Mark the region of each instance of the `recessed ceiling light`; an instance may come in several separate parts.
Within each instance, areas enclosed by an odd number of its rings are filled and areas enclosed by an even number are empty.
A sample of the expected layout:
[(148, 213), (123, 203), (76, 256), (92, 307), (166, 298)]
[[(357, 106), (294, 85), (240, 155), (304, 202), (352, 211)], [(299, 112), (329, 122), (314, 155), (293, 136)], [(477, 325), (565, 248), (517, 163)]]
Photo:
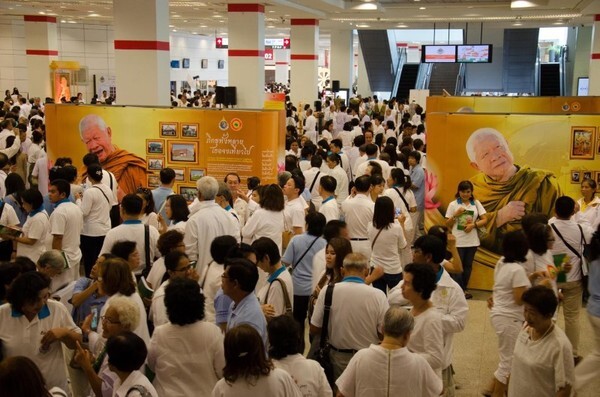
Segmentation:
[(267, 28), (268, 28), (272, 29), (276, 27), (273, 25), (268, 25)]
[(189, 21), (187, 20), (183, 20), (184, 23), (187, 23)]
[(522, 26), (522, 23), (518, 22), (514, 23), (513, 22), (513, 26)]
[(175, 29), (173, 29), (172, 32), (177, 32), (177, 30)]
[(192, 32), (192, 34), (197, 35), (199, 33), (195, 32)]
[(169, 28), (174, 28), (174, 25), (169, 25)]
[(427, 8), (425, 7), (419, 7), (419, 10), (424, 10)]
[(102, 15), (95, 13), (87, 15), (90, 17), (99, 17)]
[(39, 11), (38, 14), (43, 15), (47, 14), (43, 11)]
[(61, 23), (66, 23), (66, 20), (61, 20)]
[(198, 27), (205, 28), (208, 26), (206, 25), (201, 25)]

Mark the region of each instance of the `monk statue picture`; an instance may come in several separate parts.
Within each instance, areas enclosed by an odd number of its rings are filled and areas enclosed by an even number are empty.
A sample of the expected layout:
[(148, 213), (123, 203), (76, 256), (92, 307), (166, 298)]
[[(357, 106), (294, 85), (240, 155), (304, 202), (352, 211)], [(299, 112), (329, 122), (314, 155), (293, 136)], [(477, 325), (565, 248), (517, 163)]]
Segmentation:
[(104, 120), (99, 115), (88, 115), (80, 120), (79, 127), (81, 139), (86, 146), (89, 153), (93, 153), (97, 155), (103, 169), (113, 173), (118, 183), (118, 195), (119, 201), (125, 194), (135, 193), (137, 188), (146, 186), (147, 180), (146, 161), (142, 158), (132, 153), (120, 148), (112, 144), (112, 133), (111, 128), (107, 126)]
[(500, 253), (503, 237), (506, 233), (516, 230), (521, 230), (521, 219), (525, 214), (534, 213), (542, 213), (552, 217), (555, 200), (562, 195), (557, 179), (552, 172), (514, 164), (514, 158), (503, 135), (498, 131), (492, 128), (481, 128), (472, 133), (466, 144), (466, 150), (472, 167), (481, 172), (470, 179), (474, 186), (474, 196), (480, 201), (487, 212), (488, 221), (487, 226), (487, 236), (481, 241), (482, 247), (496, 253)]

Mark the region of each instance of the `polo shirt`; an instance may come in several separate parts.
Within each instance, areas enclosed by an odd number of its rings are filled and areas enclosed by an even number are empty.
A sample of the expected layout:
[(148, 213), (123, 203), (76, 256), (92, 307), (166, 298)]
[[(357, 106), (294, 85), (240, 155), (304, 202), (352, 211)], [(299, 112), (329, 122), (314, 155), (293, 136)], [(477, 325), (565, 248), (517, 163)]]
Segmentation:
[(79, 207), (67, 199), (64, 199), (57, 203), (55, 208), (50, 217), (51, 235), (62, 235), (62, 250), (65, 254), (70, 268), (78, 266), (82, 256), (80, 248), (80, 236), (83, 229), (83, 215)]
[(312, 292), (312, 275), (313, 269), (312, 264), (314, 255), (326, 246), (326, 241), (321, 237), (316, 237), (305, 232), (305, 233), (293, 237), (282, 258), (282, 262), (293, 268), (292, 276), (294, 291), (294, 295), (303, 296), (310, 296)]
[(160, 209), (160, 214), (168, 223), (168, 219), (163, 205), (165, 202), (167, 197), (174, 194), (173, 189), (160, 186), (160, 187), (152, 190), (152, 194), (155, 205), (154, 211), (158, 213)]
[(250, 293), (236, 305), (235, 302), (232, 302), (231, 309), (227, 323), (227, 330), (241, 324), (248, 324), (257, 330), (263, 340), (265, 348), (268, 346), (268, 337), (266, 320), (261, 308), (259, 301), (254, 293)]

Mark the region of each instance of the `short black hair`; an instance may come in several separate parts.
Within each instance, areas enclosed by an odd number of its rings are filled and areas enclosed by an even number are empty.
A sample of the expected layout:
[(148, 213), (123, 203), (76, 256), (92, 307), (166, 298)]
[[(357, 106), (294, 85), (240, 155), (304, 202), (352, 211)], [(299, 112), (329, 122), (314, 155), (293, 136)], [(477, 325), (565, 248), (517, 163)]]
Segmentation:
[(227, 258), (225, 262), (225, 267), (228, 276), (231, 281), (237, 281), (241, 290), (248, 293), (252, 293), (254, 290), (258, 281), (258, 269), (253, 263), (246, 259), (238, 258), (231, 259)]
[(7, 286), (10, 286), (14, 279), (20, 275), (21, 271), (19, 266), (13, 263), (9, 262), (0, 262), (0, 301), (4, 301), (6, 297), (7, 290)]
[(553, 290), (546, 286), (542, 285), (538, 285), (528, 289), (523, 293), (522, 298), (523, 302), (532, 306), (545, 318), (551, 318), (555, 314), (558, 304), (558, 300)]
[(269, 356), (274, 359), (281, 360), (287, 356), (302, 353), (302, 345), (300, 335), (300, 327), (293, 317), (286, 315), (282, 315), (273, 318), (268, 322), (267, 326), (269, 345)]
[(368, 191), (371, 185), (370, 180), (370, 176), (368, 175), (363, 175), (358, 177), (355, 181), (355, 187), (358, 192), (364, 193)]
[(174, 170), (170, 168), (164, 168), (160, 171), (159, 176), (161, 183), (165, 185), (169, 184), (176, 178), (176, 174)]
[(106, 343), (106, 351), (108, 358), (108, 363), (120, 371), (125, 372), (132, 372), (139, 369), (145, 362), (147, 354), (147, 348), (145, 343), (139, 336), (132, 332), (126, 331), (114, 336), (111, 336)]
[(233, 236), (229, 235), (224, 235), (216, 237), (212, 240), (210, 247), (210, 253), (213, 260), (218, 264), (223, 264), (231, 247), (237, 245), (237, 240)]
[[(9, 159), (7, 155), (3, 153), (0, 153), (0, 169), (1, 169), (7, 166), (9, 162)], [(8, 147), (8, 144), (7, 145)]]
[(340, 164), (341, 162), (341, 157), (339, 154), (335, 153), (330, 153), (327, 157), (328, 160), (337, 163), (335, 164)]
[(169, 201), (171, 210), (171, 220), (176, 222), (187, 221), (190, 213), (187, 203), (186, 199), (181, 195), (177, 194), (172, 194), (174, 195), (170, 195), (165, 199)]
[(322, 213), (318, 212), (310, 212), (305, 216), (305, 220), (307, 227), (307, 233), (312, 236), (322, 236), (325, 226), (327, 222), (325, 217)]
[(543, 213), (537, 212), (526, 214), (522, 217), (521, 222), (522, 230), (527, 234), (530, 228), (535, 224), (539, 223), (548, 224), (549, 219), (548, 215)]
[(19, 275), (12, 283), (7, 292), (7, 302), (10, 303), (12, 308), (21, 311), (25, 303), (35, 302), (38, 298), (39, 292), (46, 288), (49, 288), (51, 281), (49, 277), (42, 273), (36, 272), (27, 272)]
[(372, 156), (377, 154), (378, 149), (377, 145), (370, 143), (372, 144), (367, 144), (365, 147), (365, 152), (368, 156)]
[(260, 184), (261, 183), (260, 178), (255, 176), (252, 176), (247, 178), (247, 183), (248, 189), (253, 190), (257, 188)]
[(29, 203), (35, 211), (43, 205), (43, 196), (37, 188), (30, 188), (21, 193), (20, 197), (22, 201)]
[(315, 167), (319, 168), (321, 167), (323, 162), (323, 158), (319, 155), (313, 155), (311, 158), (311, 167)]
[(377, 198), (374, 206), (373, 219), (372, 217), (373, 226), (377, 229), (389, 228), (392, 223), (393, 225), (395, 218), (395, 206), (393, 201), (390, 197), (386, 196), (382, 196)]
[(353, 141), (355, 147), (360, 147), (361, 145), (365, 144), (365, 136), (361, 134), (356, 136)]
[(529, 246), (525, 234), (521, 230), (517, 230), (506, 233), (502, 242), (502, 253), (504, 257), (503, 262), (507, 263), (511, 262), (515, 262), (522, 263), (526, 262), (526, 256), (529, 250)]
[(436, 274), (432, 267), (426, 264), (410, 263), (404, 267), (403, 272), (405, 273), (409, 273), (413, 276), (412, 287), (415, 291), (421, 295), (422, 299), (426, 300), (430, 299), (432, 293), (436, 288)]
[(277, 265), (281, 259), (279, 248), (275, 242), (271, 239), (267, 237), (260, 237), (251, 244), (251, 248), (252, 247), (256, 253), (257, 260), (259, 261), (263, 259), (268, 255), (269, 257), (269, 262), (271, 266)]
[(319, 183), (320, 185), (325, 191), (330, 192), (335, 192), (335, 191), (337, 187), (337, 182), (335, 178), (329, 175), (324, 175), (326, 176), (321, 177)]
[(330, 143), (338, 148), (342, 148), (343, 147), (343, 143), (342, 143), (341, 139), (333, 139)]
[(336, 220), (330, 220), (325, 226), (323, 231), (323, 235), (324, 239), (328, 242), (333, 238), (339, 237), (342, 229), (347, 227), (346, 221)]
[(64, 193), (67, 198), (70, 196), (70, 184), (67, 180), (61, 179), (56, 179), (52, 181), (51, 180), (50, 185), (56, 187), (57, 190), (59, 194), (60, 194)]
[(433, 263), (440, 264), (444, 260), (445, 256), (446, 247), (442, 240), (436, 236), (428, 235), (424, 235), (416, 239), (414, 243), (414, 248), (420, 249), (424, 255), (431, 254)]
[(205, 316), (204, 307), (205, 300), (204, 296), (201, 292), (198, 282), (187, 278), (175, 278), (170, 280), (165, 289), (165, 294), (164, 301), (166, 308), (169, 321), (173, 324), (182, 326), (190, 324), (203, 320)]
[(291, 178), (294, 182), (294, 185), (297, 190), (298, 188), (298, 195), (302, 195), (303, 192), (305, 188), (305, 180), (303, 176), (299, 174), (294, 174), (293, 172)]
[(69, 183), (73, 183), (76, 181), (77, 177), (77, 168), (70, 164), (66, 164), (62, 169), (62, 173), (65, 180), (66, 179)]
[(121, 203), (121, 207), (124, 212), (129, 215), (140, 215), (142, 211), (143, 203), (143, 199), (136, 194), (128, 194), (123, 197)]
[(173, 250), (165, 255), (164, 260), (164, 262), (166, 270), (174, 271), (176, 270), (178, 265), (182, 258), (188, 258), (187, 253), (176, 250)]
[(115, 256), (127, 261), (130, 255), (134, 252), (137, 247), (136, 242), (132, 241), (122, 240), (114, 243), (112, 247), (110, 253)]
[(100, 162), (98, 156), (94, 153), (87, 153), (83, 158), (83, 162), (86, 167), (88, 167), (93, 164), (99, 164)]
[(414, 150), (408, 154), (408, 157), (412, 157), (417, 161), (415, 162), (419, 162), (421, 158), (421, 154), (418, 151)]
[(561, 196), (556, 199), (555, 206), (555, 211), (557, 216), (561, 218), (569, 218), (573, 215), (575, 207), (575, 201), (571, 197), (567, 196)]

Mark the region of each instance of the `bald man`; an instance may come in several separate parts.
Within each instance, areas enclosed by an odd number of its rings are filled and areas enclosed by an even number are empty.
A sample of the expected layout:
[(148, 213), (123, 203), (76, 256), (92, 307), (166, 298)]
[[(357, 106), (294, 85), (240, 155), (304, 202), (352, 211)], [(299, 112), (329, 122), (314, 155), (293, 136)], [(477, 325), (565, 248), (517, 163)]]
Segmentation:
[(93, 153), (97, 155), (103, 169), (113, 173), (119, 186), (118, 195), (120, 200), (125, 194), (135, 193), (137, 188), (147, 186), (146, 167), (146, 163), (144, 159), (135, 155), (112, 144), (112, 133), (111, 128), (107, 126), (104, 120), (99, 115), (88, 115), (81, 119), (79, 125), (80, 135), (83, 142), (86, 146), (89, 153)]

